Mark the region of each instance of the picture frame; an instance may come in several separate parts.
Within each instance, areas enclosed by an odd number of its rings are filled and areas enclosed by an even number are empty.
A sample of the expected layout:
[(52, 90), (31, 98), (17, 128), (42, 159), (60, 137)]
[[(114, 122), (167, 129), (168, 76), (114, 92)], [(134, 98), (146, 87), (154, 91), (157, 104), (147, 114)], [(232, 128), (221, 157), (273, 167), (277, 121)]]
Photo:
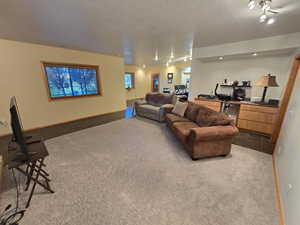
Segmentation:
[(169, 73), (167, 74), (168, 84), (172, 84), (173, 78), (173, 73)]

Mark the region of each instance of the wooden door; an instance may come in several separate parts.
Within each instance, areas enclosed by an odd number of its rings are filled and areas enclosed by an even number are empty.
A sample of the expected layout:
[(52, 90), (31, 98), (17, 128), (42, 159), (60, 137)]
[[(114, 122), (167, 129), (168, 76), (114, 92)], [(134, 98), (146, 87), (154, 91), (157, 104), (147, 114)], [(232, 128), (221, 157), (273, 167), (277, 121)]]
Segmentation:
[(152, 92), (159, 92), (159, 74), (152, 74), (151, 81)]

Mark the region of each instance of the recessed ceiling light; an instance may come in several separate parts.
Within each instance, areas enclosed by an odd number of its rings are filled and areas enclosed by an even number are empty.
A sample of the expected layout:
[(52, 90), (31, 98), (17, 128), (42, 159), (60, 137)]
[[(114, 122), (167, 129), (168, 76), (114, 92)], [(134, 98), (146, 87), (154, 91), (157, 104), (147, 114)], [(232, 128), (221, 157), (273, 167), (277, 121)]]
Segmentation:
[(174, 58), (174, 54), (172, 50), (171, 53), (170, 58), (173, 59)]
[(220, 55), (219, 60), (223, 60), (225, 58), (221, 56)]
[(267, 24), (270, 25), (274, 23), (275, 21), (275, 19), (274, 18), (270, 18), (267, 20)]
[(259, 55), (256, 53), (251, 54), (254, 56), (255, 56)]

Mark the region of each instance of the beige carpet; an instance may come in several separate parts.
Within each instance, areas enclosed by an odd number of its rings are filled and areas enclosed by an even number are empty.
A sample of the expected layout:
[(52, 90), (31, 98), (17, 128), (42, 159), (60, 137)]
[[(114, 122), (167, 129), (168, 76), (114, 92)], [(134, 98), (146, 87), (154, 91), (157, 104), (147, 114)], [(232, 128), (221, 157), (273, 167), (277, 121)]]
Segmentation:
[[(278, 216), (275, 198), (271, 156), (266, 154), (234, 145), (231, 156), (193, 161), (188, 157), (180, 144), (163, 124), (134, 118), (121, 120), (52, 139), (46, 142), (51, 156), (47, 159), (48, 169), (52, 176), (52, 184), (56, 194), (44, 194), (43, 190), (39, 188), (37, 194), (33, 197), (31, 205), (20, 225), (168, 225), (278, 225)], [(14, 199), (15, 193), (13, 189), (8, 189), (2, 196), (3, 204)]]

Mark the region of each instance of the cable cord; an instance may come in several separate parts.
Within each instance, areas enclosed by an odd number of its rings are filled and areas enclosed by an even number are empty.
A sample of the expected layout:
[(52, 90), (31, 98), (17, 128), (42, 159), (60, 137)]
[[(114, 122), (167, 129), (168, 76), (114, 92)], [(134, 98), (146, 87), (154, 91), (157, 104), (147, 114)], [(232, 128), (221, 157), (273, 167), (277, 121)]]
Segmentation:
[(10, 210), (10, 209), (12, 205), (10, 204), (7, 206), (1, 214), (0, 217), (0, 225), (18, 225), (18, 223), (23, 217), (26, 210), (20, 210), (19, 207), (19, 194), (20, 196), (19, 189), (19, 183), (18, 183), (14, 169), (11, 169), (15, 184), (16, 192), (17, 196), (16, 197), (16, 207)]

